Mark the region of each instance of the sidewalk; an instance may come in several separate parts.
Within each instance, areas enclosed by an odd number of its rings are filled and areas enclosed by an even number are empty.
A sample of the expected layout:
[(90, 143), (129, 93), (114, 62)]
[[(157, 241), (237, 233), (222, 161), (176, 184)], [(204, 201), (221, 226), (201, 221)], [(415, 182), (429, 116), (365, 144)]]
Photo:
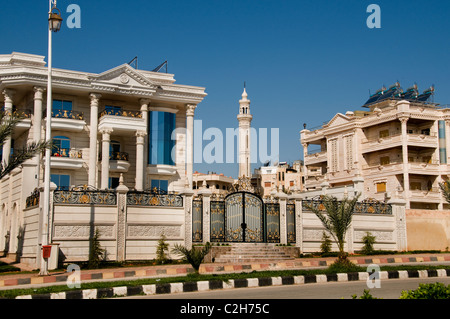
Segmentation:
[[(182, 264), (180, 265), (169, 265), (137, 267), (129, 267), (109, 269), (85, 270), (81, 270), (81, 281), (117, 280), (115, 281), (147, 278), (157, 278), (173, 276), (184, 276), (195, 271), (189, 264)], [(273, 262), (242, 263), (224, 264), (213, 263), (203, 264), (200, 268), (200, 274), (206, 274), (235, 273), (271, 270), (288, 270), (322, 268), (326, 267), (333, 263), (336, 259), (334, 256), (329, 258), (299, 258), (287, 261)], [(445, 264), (450, 264), (450, 254), (412, 254), (410, 255), (386, 255), (355, 257), (348, 257), (352, 262), (363, 267), (372, 264), (385, 265), (432, 264), (440, 265)], [(64, 286), (70, 273), (62, 272), (56, 272), (42, 278), (38, 273), (30, 274), (16, 274), (0, 275), (0, 290), (24, 288), (30, 288), (30, 285), (46, 286), (59, 284)]]

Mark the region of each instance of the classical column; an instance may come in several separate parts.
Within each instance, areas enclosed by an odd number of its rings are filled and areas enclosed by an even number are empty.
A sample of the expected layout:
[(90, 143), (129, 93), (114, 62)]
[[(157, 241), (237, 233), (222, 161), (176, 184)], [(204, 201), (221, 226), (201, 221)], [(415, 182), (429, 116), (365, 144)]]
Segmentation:
[(186, 111), (186, 125), (187, 129), (186, 134), (187, 132), (186, 145), (186, 175), (189, 182), (189, 186), (192, 190), (193, 184), (193, 168), (194, 156), (193, 152), (194, 142), (194, 116), (195, 110), (197, 106), (192, 104), (188, 104)]
[(149, 132), (149, 112), (150, 100), (148, 99), (140, 99), (141, 109), (141, 111), (142, 117), (145, 122), (146, 129), (145, 130), (146, 135), (144, 137), (144, 146), (143, 150), (144, 154), (143, 159), (144, 166), (143, 177), (143, 189), (151, 187), (149, 186), (151, 185), (146, 186), (145, 175), (146, 177), (145, 167), (148, 165), (149, 161), (149, 142), (148, 138)]
[(109, 169), (110, 147), (110, 134), (111, 134), (113, 130), (111, 129), (104, 129), (100, 132), (102, 135), (102, 155), (101, 176), (101, 189), (105, 189), (108, 188), (109, 184)]
[(34, 87), (34, 107), (33, 128), (33, 141), (37, 143), (37, 142), (41, 141), (42, 126), (43, 106), (43, 93), (45, 89), (46, 88), (38, 87)]
[[(6, 89), (3, 91), (4, 99), (4, 110), (7, 115), (6, 118), (7, 118), (11, 116), (13, 112), (13, 97), (15, 93), (15, 91), (10, 89)], [(4, 167), (5, 167), (9, 164), (9, 160), (11, 149), (11, 136), (8, 136), (5, 140), (3, 146), (3, 157), (2, 162), (4, 163)]]
[(141, 192), (144, 188), (144, 150), (145, 138), (147, 134), (147, 133), (143, 131), (139, 131), (135, 133), (137, 138), (136, 143), (136, 170), (135, 189)]
[[(98, 110), (99, 100), (102, 95), (93, 93), (89, 95), (91, 100), (90, 105), (90, 136), (89, 160), (88, 181), (88, 185), (92, 186), (97, 187), (97, 183), (96, 179), (97, 173), (97, 146), (98, 124)], [(108, 152), (109, 155), (109, 149)]]
[(308, 154), (308, 143), (304, 143), (302, 144), (303, 148), (303, 153), (304, 157), (303, 166), (303, 175), (305, 179), (305, 185), (308, 175), (307, 175), (308, 173), (306, 163), (306, 158)]
[(399, 119), (401, 122), (402, 145), (403, 165), (403, 184), (404, 198), (406, 201), (406, 208), (409, 209), (410, 205), (410, 194), (409, 189), (410, 191), (409, 182), (409, 177), (408, 166), (409, 168), (408, 159), (408, 144), (407, 127), (408, 117), (400, 117)]

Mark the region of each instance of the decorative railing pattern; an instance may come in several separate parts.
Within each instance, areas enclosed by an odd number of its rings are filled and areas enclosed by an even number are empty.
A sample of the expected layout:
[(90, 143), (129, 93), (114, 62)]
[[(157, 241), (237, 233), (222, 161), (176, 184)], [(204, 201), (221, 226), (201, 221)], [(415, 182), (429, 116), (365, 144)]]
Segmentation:
[(60, 148), (56, 149), (53, 149), (52, 152), (52, 157), (59, 157), (77, 159), (82, 159), (82, 150), (80, 150), (72, 148), (73, 149), (65, 148)]
[(110, 205), (114, 206), (117, 205), (117, 196), (115, 191), (107, 190), (99, 190), (90, 186), (85, 185), (81, 186), (73, 187), (69, 190), (56, 190), (54, 193), (53, 200), (55, 204), (83, 205)]
[(224, 214), (225, 210), (225, 202), (222, 200), (211, 200), (210, 205), (210, 229), (211, 227), (210, 234), (211, 242), (225, 242), (225, 222), (224, 218), (225, 218)]
[(56, 111), (52, 111), (52, 118), (73, 119), (76, 120), (84, 120), (84, 115), (82, 112), (78, 112), (70, 110), (58, 110)]
[(110, 109), (112, 110), (107, 109), (109, 110), (104, 110), (101, 112), (99, 117), (102, 117), (108, 115), (125, 117), (138, 118), (142, 118), (142, 113), (139, 111), (124, 110)]
[(131, 191), (127, 193), (127, 205), (134, 206), (173, 207), (183, 207), (183, 198), (181, 195), (173, 194), (169, 194), (162, 191), (156, 191), (152, 190), (150, 191)]
[(295, 203), (288, 203), (286, 206), (286, 213), (287, 233), (287, 242), (290, 243), (296, 243), (296, 230), (295, 209)]
[[(354, 213), (361, 214), (369, 214), (388, 215), (392, 215), (392, 205), (372, 199), (367, 199), (361, 202), (357, 202), (354, 209)], [(305, 200), (302, 201), (302, 207), (303, 211), (311, 211), (310, 207), (312, 207), (326, 213), (326, 209), (322, 198), (317, 198), (319, 199)]]
[(30, 196), (26, 198), (26, 208), (29, 208), (39, 206), (40, 200), (40, 193), (38, 189), (36, 188)]
[[(109, 160), (120, 160), (129, 162), (129, 153), (123, 152), (111, 152), (109, 158)], [(99, 153), (99, 161), (103, 160), (102, 159), (102, 153)]]

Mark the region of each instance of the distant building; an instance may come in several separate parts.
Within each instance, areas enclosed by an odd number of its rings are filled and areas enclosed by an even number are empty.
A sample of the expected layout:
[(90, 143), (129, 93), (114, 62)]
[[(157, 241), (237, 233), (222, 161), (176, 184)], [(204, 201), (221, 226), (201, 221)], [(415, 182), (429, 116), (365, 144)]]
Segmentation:
[(364, 106), (369, 110), (335, 114), (334, 118), (317, 130), (301, 130), (301, 141), (304, 152), (305, 191), (312, 191), (326, 187), (328, 188), (359, 185), (355, 189), (362, 193), (363, 197), (384, 200), (397, 197), (407, 201), (406, 208), (441, 209), (448, 206), (439, 190), (439, 183), (448, 179), (450, 172), (449, 166), (450, 144), (450, 110), (429, 101), (434, 92), (434, 87), (420, 94), (415, 85), (404, 92), (398, 83), (387, 89), (383, 88), (372, 95)]
[(203, 188), (209, 189), (213, 194), (225, 194), (229, 193), (232, 189), (233, 185), (235, 182), (234, 178), (226, 176), (223, 174), (217, 174), (212, 172), (208, 172), (208, 174), (203, 174), (196, 171), (193, 175), (193, 186), (194, 194), (197, 195), (199, 190)]
[(300, 191), (303, 189), (302, 176), (302, 161), (296, 161), (291, 165), (287, 164), (285, 161), (273, 166), (265, 166), (255, 169), (252, 180), (256, 190), (263, 197), (270, 196), (272, 192), (279, 190), (289, 194), (295, 191)]

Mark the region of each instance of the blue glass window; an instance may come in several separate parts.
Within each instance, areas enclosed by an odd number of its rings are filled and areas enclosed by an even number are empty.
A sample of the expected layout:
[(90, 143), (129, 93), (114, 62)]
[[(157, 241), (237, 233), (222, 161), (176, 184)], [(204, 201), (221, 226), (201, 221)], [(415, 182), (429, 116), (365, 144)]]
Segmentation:
[(122, 107), (118, 106), (105, 105), (105, 113), (108, 115), (121, 116), (122, 112)]
[(70, 175), (65, 175), (51, 174), (51, 182), (55, 183), (57, 185), (57, 189), (60, 190), (69, 190), (70, 188)]
[(70, 149), (71, 148), (70, 144), (70, 140), (68, 137), (62, 136), (55, 136), (53, 139), (52, 156), (63, 157), (69, 157)]
[(168, 192), (168, 180), (151, 180), (151, 187), (152, 191), (155, 187), (159, 190), (161, 190), (165, 192)]
[(71, 118), (72, 114), (72, 101), (57, 100), (53, 100), (52, 109), (52, 116), (58, 118)]
[(174, 113), (160, 112), (150, 112), (149, 119), (149, 134), (150, 132), (149, 141), (149, 164), (154, 165), (160, 164), (169, 165), (175, 165), (175, 160), (172, 156), (172, 151), (175, 146), (175, 140), (172, 140), (172, 134), (175, 129), (175, 121), (176, 117)]

